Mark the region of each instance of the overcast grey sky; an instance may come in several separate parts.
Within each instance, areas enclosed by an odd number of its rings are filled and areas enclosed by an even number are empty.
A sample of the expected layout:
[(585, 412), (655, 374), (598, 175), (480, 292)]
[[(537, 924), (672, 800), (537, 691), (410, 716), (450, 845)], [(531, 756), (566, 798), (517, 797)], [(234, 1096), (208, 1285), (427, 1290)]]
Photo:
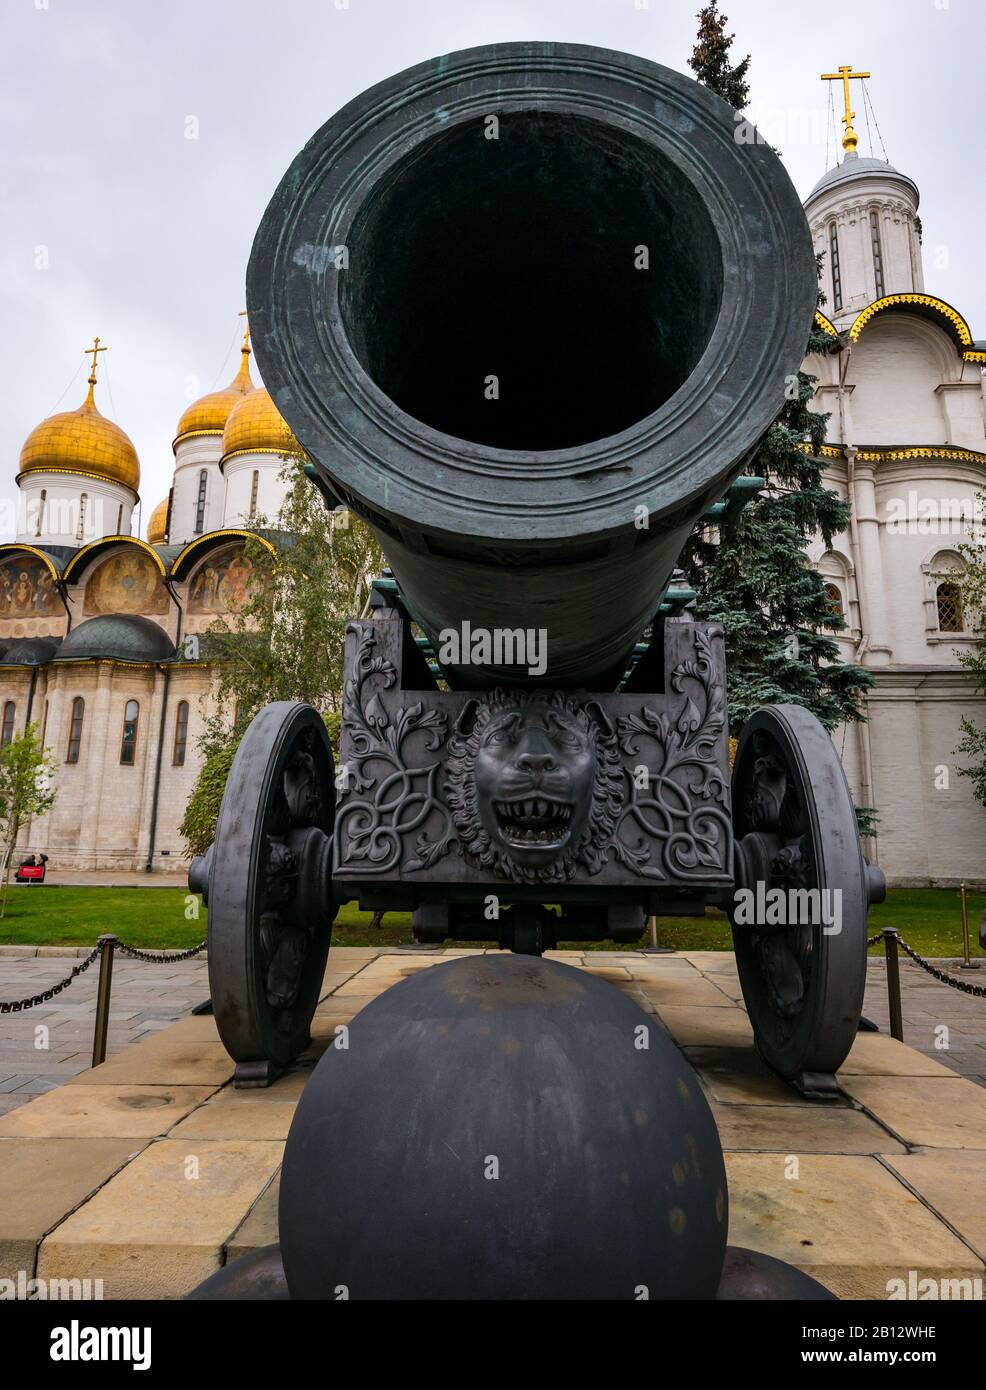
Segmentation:
[[(97, 404), (128, 430), (142, 462), (143, 533), (150, 510), (170, 486), (174, 425), (187, 402), (232, 376), (247, 257), (261, 213), (291, 158), (329, 115), (363, 88), (420, 60), (470, 45), (526, 38), (590, 43), (636, 53), (686, 72), (700, 0), (347, 0), (82, 0), (0, 0), (0, 258), (3, 494), (10, 495), (20, 447), (29, 430), (54, 408), (75, 408), (84, 398), (84, 368), (59, 402), (95, 332), (109, 345)], [(982, 273), (986, 133), (980, 120), (986, 11), (984, 0), (854, 0), (853, 4), (779, 0), (723, 0), (739, 55), (751, 52), (751, 113), (780, 150), (802, 198), (826, 168), (827, 90), (818, 75), (846, 62), (873, 72), (868, 88), (890, 160), (917, 181), (921, 193), (927, 287), (963, 311), (976, 337), (986, 337), (986, 301)], [(870, 153), (859, 102), (860, 154)]]

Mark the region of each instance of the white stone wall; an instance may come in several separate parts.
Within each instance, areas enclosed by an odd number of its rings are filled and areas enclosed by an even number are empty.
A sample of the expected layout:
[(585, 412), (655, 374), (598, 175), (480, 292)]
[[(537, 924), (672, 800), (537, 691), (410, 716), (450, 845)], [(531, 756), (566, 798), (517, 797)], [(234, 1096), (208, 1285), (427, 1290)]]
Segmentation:
[(986, 726), (986, 698), (975, 696), (968, 678), (958, 671), (901, 670), (880, 672), (868, 700), (873, 761), (875, 803), (881, 814), (878, 840), (880, 864), (893, 886), (957, 886), (960, 881), (986, 884), (986, 809), (975, 802), (969, 779), (957, 775), (961, 761), (954, 756), (962, 716)]
[[(159, 744), (162, 751), (152, 863), (155, 872), (187, 873), (186, 846), (178, 829), (202, 762), (197, 742), (202, 733), (212, 677), (208, 667), (176, 666), (170, 672), (162, 732), (162, 706), (165, 696), (165, 672), (156, 666), (133, 667), (110, 662), (53, 665), (39, 671), (32, 716), (39, 727), (45, 722), (45, 743), (55, 760), (58, 795), (53, 811), (25, 827), (19, 839), (20, 851), (48, 854), (52, 868), (91, 870), (145, 870), (149, 853)], [(0, 707), (8, 697), (17, 700), (16, 729), (23, 729), (30, 678), (27, 671), (0, 670)], [(140, 712), (134, 765), (120, 764), (124, 713), (128, 700), (138, 700)], [(86, 701), (79, 762), (66, 762), (73, 700), (79, 695)], [(184, 766), (174, 765), (175, 725), (179, 701), (189, 701), (189, 724)]]
[[(55, 545), (79, 546), (109, 535), (130, 535), (135, 496), (122, 486), (98, 479), (66, 474), (37, 472), (22, 479), (19, 489), (17, 541), (38, 546)], [(84, 510), (82, 503), (83, 494), (86, 498)]]
[(284, 456), (267, 453), (244, 453), (227, 460), (223, 467), (226, 489), (223, 525), (230, 527), (246, 527), (252, 523), (254, 514), (251, 509), (254, 473), (257, 475), (257, 490), (256, 515), (265, 517), (269, 523), (275, 519), (283, 502), (288, 487), (280, 477), (285, 461)]
[[(169, 538), (170, 544), (184, 544), (208, 532), (222, 527), (225, 502), (225, 482), (219, 467), (222, 450), (222, 435), (193, 435), (177, 444)], [(196, 521), (201, 471), (206, 473), (206, 504), (202, 531), (196, 531)]]

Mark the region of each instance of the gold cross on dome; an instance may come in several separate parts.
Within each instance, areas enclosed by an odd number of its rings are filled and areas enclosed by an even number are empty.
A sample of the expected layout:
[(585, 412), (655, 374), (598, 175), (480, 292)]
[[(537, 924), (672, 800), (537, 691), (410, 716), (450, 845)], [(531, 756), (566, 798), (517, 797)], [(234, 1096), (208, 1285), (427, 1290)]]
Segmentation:
[(858, 136), (852, 124), (856, 114), (851, 108), (850, 79), (868, 79), (872, 74), (867, 71), (854, 71), (851, 65), (841, 65), (836, 73), (821, 74), (821, 80), (830, 81), (843, 81), (844, 114), (841, 119), (846, 128), (842, 140), (843, 149), (848, 153), (854, 153), (858, 144)]
[(100, 339), (97, 335), (92, 346), (84, 350), (84, 355), (92, 355), (92, 358), (89, 381), (90, 386), (96, 384), (97, 361), (99, 353), (109, 349), (105, 346), (100, 346)]
[(250, 346), (250, 330), (247, 310), (238, 311), (238, 316), (245, 318), (244, 331), (244, 336), (241, 350), (245, 352), (249, 350)]

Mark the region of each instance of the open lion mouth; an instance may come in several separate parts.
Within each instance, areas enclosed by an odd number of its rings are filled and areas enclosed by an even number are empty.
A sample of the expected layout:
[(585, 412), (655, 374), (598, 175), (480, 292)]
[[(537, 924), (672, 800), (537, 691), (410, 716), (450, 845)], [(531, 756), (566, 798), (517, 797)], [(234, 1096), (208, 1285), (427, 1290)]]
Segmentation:
[(560, 847), (569, 836), (573, 808), (571, 804), (558, 802), (538, 797), (508, 802), (495, 802), (494, 806), (501, 834), (509, 843), (518, 846)]

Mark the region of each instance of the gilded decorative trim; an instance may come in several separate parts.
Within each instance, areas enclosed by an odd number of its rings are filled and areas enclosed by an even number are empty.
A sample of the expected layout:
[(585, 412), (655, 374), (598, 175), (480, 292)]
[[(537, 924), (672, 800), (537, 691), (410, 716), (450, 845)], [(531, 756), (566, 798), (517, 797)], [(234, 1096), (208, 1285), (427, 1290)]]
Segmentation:
[(126, 658), (105, 656), (90, 658), (59, 657), (57, 651), (44, 665), (61, 664), (74, 666), (107, 664), (125, 666), (129, 668), (154, 669), (170, 664), (166, 661), (152, 662), (136, 660), (132, 661)]
[(27, 477), (35, 477), (51, 474), (90, 478), (122, 489), (130, 494), (135, 502), (139, 502), (139, 493), (127, 484), (118, 479), (103, 473), (87, 471), (77, 468), (64, 468), (53, 466), (45, 466), (20, 471), (15, 478), (15, 485), (19, 486), (22, 478)]
[(966, 361), (982, 363), (986, 363), (986, 351), (976, 350), (971, 351), (967, 351), (963, 353), (963, 359)]
[[(916, 458), (937, 458), (945, 460), (974, 462), (986, 465), (986, 452), (941, 445), (934, 446), (891, 447), (879, 449), (860, 449), (856, 451), (856, 459), (866, 462), (878, 462), (884, 460), (904, 460)], [(823, 445), (816, 453), (822, 457), (841, 458), (845, 457), (845, 451), (841, 446)], [(806, 442), (798, 446), (805, 453), (811, 452), (811, 446)]]
[(187, 431), (175, 437), (172, 443), (172, 452), (176, 450), (178, 445), (188, 440), (199, 437), (216, 436), (223, 436), (224, 429), (196, 429)]
[(869, 321), (878, 313), (887, 308), (912, 305), (932, 309), (948, 321), (952, 326), (962, 346), (966, 348), (972, 348), (973, 338), (968, 325), (960, 313), (944, 301), (933, 296), (921, 293), (900, 293), (885, 296), (871, 303), (858, 314), (849, 331), (850, 341), (856, 342)]
[(258, 541), (268, 549), (272, 555), (277, 556), (277, 550), (271, 542), (257, 532), (245, 529), (222, 529), (208, 532), (188, 543), (175, 558), (172, 564), (170, 572), (174, 576), (182, 563), (192, 552), (217, 538), (226, 537), (249, 539), (254, 539)]
[(67, 563), (62, 578), (66, 583), (71, 582), (70, 575), (80, 567), (88, 553), (99, 547), (106, 547), (114, 543), (124, 543), (135, 546), (151, 556), (158, 567), (162, 577), (166, 577), (167, 571), (161, 558), (150, 544), (139, 537), (118, 535), (114, 535), (101, 538), (88, 543), (77, 551)]
[(60, 576), (50, 556), (40, 549), (28, 543), (8, 542), (0, 545), (0, 560), (6, 554), (16, 552), (27, 552), (39, 558), (47, 567), (53, 579), (58, 580)]
[(227, 462), (238, 457), (246, 455), (276, 455), (286, 459), (291, 457), (304, 459), (308, 456), (303, 451), (290, 448), (256, 447), (248, 446), (233, 450), (222, 455), (219, 464), (221, 472)]
[(838, 338), (838, 331), (833, 324), (820, 310), (816, 310), (814, 318), (816, 327), (827, 335)]

